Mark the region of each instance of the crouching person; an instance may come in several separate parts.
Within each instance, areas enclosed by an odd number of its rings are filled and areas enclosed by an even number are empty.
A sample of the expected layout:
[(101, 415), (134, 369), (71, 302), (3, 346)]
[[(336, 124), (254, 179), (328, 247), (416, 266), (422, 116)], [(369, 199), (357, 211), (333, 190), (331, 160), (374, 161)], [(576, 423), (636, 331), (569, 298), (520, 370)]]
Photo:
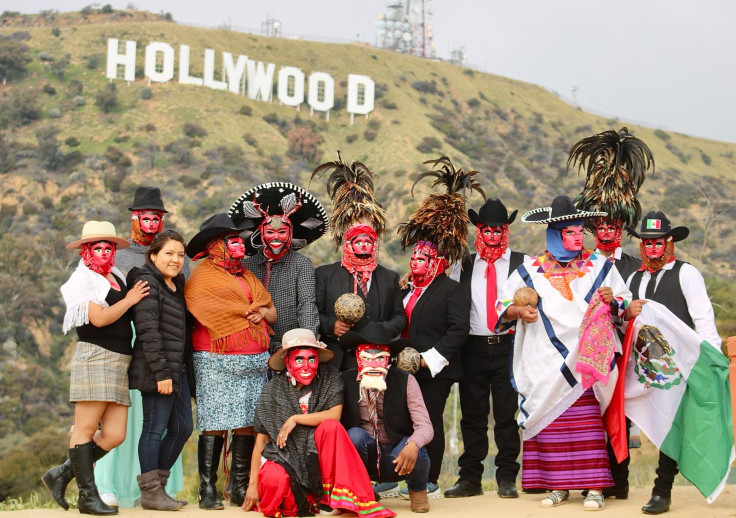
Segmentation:
[(257, 435), (251, 466), (250, 478), (243, 510), (256, 508), (268, 517), (293, 516), (310, 516), (317, 511), (346, 510), (368, 518), (391, 518), (396, 514), (375, 501), (369, 477), (340, 422), (343, 399), (343, 384), (338, 372), (323, 364), (334, 357), (324, 343), (317, 341), (312, 330), (296, 329), (284, 333), (281, 348), (269, 358), (269, 367), (278, 372), (263, 388), (256, 407), (254, 427)]
[(430, 511), (427, 490), (430, 461), (424, 446), (433, 439), (433, 428), (417, 381), (412, 375), (396, 367), (389, 368), (390, 355), (389, 338), (381, 327), (369, 324), (358, 332), (348, 331), (340, 339), (340, 346), (346, 351), (354, 350), (359, 368), (342, 372), (345, 389), (344, 407), (341, 419), (372, 480), (379, 482), (396, 482), (406, 479), (412, 512), (422, 513)]

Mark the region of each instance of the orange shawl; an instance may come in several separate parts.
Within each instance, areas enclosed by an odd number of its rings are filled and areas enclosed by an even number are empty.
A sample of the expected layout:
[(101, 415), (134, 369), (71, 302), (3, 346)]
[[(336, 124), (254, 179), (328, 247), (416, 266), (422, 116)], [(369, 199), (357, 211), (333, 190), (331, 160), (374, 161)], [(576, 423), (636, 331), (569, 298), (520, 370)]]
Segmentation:
[(199, 322), (208, 329), (211, 339), (211, 352), (222, 352), (245, 344), (250, 340), (257, 341), (266, 351), (270, 341), (267, 331), (272, 332), (270, 327), (260, 324), (252, 324), (245, 316), (271, 304), (271, 296), (252, 272), (244, 269), (242, 279), (249, 289), (253, 302), (249, 301), (241, 283), (236, 277), (206, 258), (199, 264), (186, 283), (185, 296), (188, 309)]

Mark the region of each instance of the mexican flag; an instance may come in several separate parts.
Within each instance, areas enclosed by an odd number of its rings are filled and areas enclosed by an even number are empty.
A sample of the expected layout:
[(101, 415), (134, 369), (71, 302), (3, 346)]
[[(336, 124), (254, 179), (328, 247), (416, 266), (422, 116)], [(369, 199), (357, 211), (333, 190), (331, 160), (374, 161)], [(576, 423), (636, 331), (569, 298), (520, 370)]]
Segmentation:
[(715, 500), (723, 488), (735, 456), (730, 393), (728, 377), (728, 360), (719, 349), (705, 341), (664, 306), (649, 300), (643, 307), (641, 314), (629, 325), (634, 327), (627, 335), (631, 339), (625, 346), (630, 356), (625, 370), (624, 393), (625, 413), (662, 452), (678, 462), (680, 471), (706, 498), (709, 503)]

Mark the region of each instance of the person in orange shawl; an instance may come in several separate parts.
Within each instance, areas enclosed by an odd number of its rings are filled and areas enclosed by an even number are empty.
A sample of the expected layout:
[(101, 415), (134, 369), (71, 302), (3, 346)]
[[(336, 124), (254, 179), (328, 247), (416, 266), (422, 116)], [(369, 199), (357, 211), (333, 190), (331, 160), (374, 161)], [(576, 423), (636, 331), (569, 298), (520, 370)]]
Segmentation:
[(244, 499), (255, 437), (253, 427), (255, 406), (262, 388), (267, 380), (267, 371), (270, 325), (276, 321), (276, 310), (269, 293), (253, 273), (244, 266), (245, 244), (239, 232), (253, 226), (249, 219), (238, 229), (227, 214), (219, 213), (206, 220), (187, 246), (187, 254), (194, 260), (203, 259), (186, 283), (185, 294), (188, 309), (195, 319), (192, 337), (197, 409), (197, 429), (202, 430), (198, 445), (198, 465), (200, 478), (199, 507), (205, 509), (223, 509), (223, 502), (217, 497), (216, 484), (219, 459), (228, 430), (232, 430), (231, 487), (230, 505), (241, 505)]

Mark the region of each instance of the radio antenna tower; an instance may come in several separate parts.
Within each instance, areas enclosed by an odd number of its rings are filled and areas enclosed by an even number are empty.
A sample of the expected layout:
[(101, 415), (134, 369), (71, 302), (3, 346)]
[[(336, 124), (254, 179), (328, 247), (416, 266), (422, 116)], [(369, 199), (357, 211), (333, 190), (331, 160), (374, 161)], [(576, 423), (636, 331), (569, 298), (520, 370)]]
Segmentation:
[(261, 23), (261, 35), (268, 37), (281, 37), (281, 22), (267, 14), (267, 19)]
[(386, 50), (428, 58), (434, 58), (433, 29), (431, 21), (432, 11), (429, 0), (399, 0), (387, 6), (387, 11), (379, 16), (377, 24), (377, 46)]

